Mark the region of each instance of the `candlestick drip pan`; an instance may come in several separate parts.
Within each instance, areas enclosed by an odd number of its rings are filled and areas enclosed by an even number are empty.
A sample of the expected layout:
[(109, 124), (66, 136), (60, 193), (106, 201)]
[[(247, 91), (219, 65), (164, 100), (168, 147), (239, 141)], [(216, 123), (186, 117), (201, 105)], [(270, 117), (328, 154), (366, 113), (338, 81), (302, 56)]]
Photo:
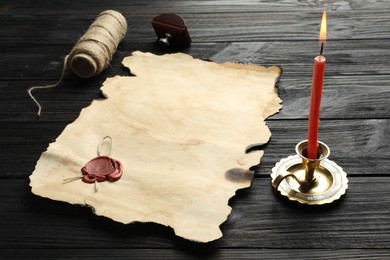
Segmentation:
[(286, 197), (290, 200), (309, 205), (320, 205), (330, 203), (340, 198), (346, 191), (348, 187), (348, 181), (347, 176), (343, 169), (334, 162), (328, 159), (329, 149), (324, 143), (319, 142), (319, 150), (321, 154), (319, 159), (309, 159), (304, 156), (303, 153), (307, 146), (307, 141), (301, 141), (296, 147), (297, 154), (280, 160), (272, 170), (272, 186), (274, 190), (280, 192), (281, 195)]

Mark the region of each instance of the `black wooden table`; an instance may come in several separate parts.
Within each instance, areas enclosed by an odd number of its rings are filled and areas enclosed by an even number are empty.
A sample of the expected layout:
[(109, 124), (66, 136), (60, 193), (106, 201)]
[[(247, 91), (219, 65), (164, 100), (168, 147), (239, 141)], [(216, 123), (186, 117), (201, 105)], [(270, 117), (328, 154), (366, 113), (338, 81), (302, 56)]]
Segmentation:
[[(267, 0), (185, 1), (120, 0), (114, 1), (65, 1), (1, 0), (0, 5), (0, 137), (0, 252), (1, 258), (105, 258), (187, 258), (206, 257), (220, 259), (230, 258), (289, 259), (369, 258), (384, 259), (390, 257), (390, 176), (389, 171), (390, 135), (390, 2), (385, 0), (343, 1), (271, 1)], [(278, 65), (284, 70), (278, 85), (278, 90), (284, 106), (280, 113), (269, 118), (267, 123), (272, 133), (272, 140), (264, 147), (265, 154), (257, 171), (251, 188), (239, 191), (229, 202), (233, 209), (226, 222), (221, 226), (224, 236), (219, 240), (205, 244), (198, 244), (176, 237), (171, 229), (155, 224), (137, 224), (123, 225), (93, 214), (90, 209), (38, 197), (31, 193), (28, 179), (40, 155), (68, 124), (76, 119), (81, 109), (99, 96), (99, 89), (105, 78), (117, 75), (127, 75), (128, 71), (122, 67), (121, 60), (135, 50), (148, 51), (158, 54), (165, 53), (155, 46), (155, 35), (150, 23), (152, 18), (162, 13), (178, 13), (186, 20), (193, 42), (191, 47), (181, 50), (198, 58), (217, 61), (232, 61), (262, 65)], [(306, 138), (309, 101), (313, 59), (319, 51), (318, 34), (322, 10), (328, 10), (328, 39), (324, 52), (327, 62), (321, 114), (320, 137), (331, 149), (330, 159), (335, 160), (347, 172), (350, 183), (346, 196), (336, 204), (326, 207), (303, 207), (280, 200), (270, 190), (270, 169), (282, 158), (294, 153), (296, 143)], [(114, 9), (125, 15), (129, 26), (126, 37), (119, 47), (109, 68), (96, 78), (82, 80), (67, 72), (61, 87), (36, 93), (45, 108), (43, 117), (37, 119), (35, 107), (25, 92), (30, 86), (54, 83), (59, 78), (64, 57), (98, 14), (105, 9)]]

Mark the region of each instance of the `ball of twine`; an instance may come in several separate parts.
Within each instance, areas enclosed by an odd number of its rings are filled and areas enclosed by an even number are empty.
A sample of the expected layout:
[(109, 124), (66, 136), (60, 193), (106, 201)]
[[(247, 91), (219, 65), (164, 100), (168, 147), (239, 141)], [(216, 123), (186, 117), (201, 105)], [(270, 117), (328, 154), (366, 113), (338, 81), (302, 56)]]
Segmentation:
[(75, 45), (71, 51), (65, 58), (62, 73), (60, 79), (54, 84), (42, 86), (37, 86), (31, 87), (28, 91), (28, 93), (38, 107), (38, 111), (37, 115), (40, 116), (42, 108), (40, 104), (32, 94), (32, 91), (38, 89), (44, 89), (56, 87), (61, 83), (68, 65), (75, 74), (83, 78), (89, 78), (100, 74), (109, 65), (116, 50), (120, 42), (125, 36), (127, 29), (127, 24), (126, 20), (121, 13), (113, 10), (106, 10), (99, 14), (95, 21), (90, 26), (86, 32)]
[(125, 18), (118, 12), (112, 10), (108, 10), (99, 14), (97, 18), (90, 26), (87, 31), (79, 40), (75, 45), (68, 56), (68, 58), (72, 71), (80, 77), (85, 78), (93, 77), (101, 73), (109, 64), (116, 50), (119, 43), (125, 36), (127, 28), (127, 24)]

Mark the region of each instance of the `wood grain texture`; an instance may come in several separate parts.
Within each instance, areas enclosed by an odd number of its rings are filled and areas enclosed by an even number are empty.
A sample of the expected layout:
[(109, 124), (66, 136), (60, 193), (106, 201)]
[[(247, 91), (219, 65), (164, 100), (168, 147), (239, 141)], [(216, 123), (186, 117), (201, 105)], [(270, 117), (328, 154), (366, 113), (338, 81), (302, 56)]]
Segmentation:
[[(21, 0), (17, 1), (8, 0), (4, 0), (0, 10), (0, 14), (9, 15), (25, 15), (38, 14), (42, 15), (55, 14), (64, 14), (68, 15), (73, 14), (84, 15), (93, 12), (98, 12), (105, 9), (124, 9), (131, 13), (148, 13), (152, 14), (167, 13), (215, 13), (238, 12), (278, 12), (297, 11), (301, 12), (308, 11), (320, 11), (324, 9), (335, 11), (347, 12), (353, 10), (371, 10), (386, 9), (390, 8), (389, 2), (385, 0), (365, 0), (361, 1), (347, 0), (317, 1), (304, 0), (299, 1), (269, 0), (264, 0), (260, 1), (254, 0), (242, 0), (238, 1), (232, 0), (215, 1), (201, 0), (182, 1), (182, 0), (157, 1), (153, 0), (133, 0), (130, 2), (127, 0), (118, 0), (113, 2), (95, 1), (85, 1), (81, 2), (76, 0), (64, 1), (59, 0), (42, 2), (41, 6), (33, 0)], [(42, 8), (43, 4), (46, 8)]]
[[(202, 250), (186, 248), (180, 248), (179, 250), (171, 249), (117, 249), (113, 250), (101, 249), (61, 249), (57, 250), (37, 249), (14, 249), (0, 250), (1, 255), (7, 259), (31, 259), (32, 254), (35, 258), (45, 259), (54, 259), (58, 260), (65, 259), (154, 259), (223, 259), (263, 259), (267, 260), (282, 259), (300, 260), (308, 258), (308, 251), (303, 249), (231, 249), (227, 248)], [(387, 258), (390, 254), (390, 250), (366, 249), (314, 249), (310, 251), (310, 257), (317, 260), (340, 259), (367, 259), (382, 260)]]
[[(318, 35), (321, 13), (321, 9), (315, 12), (285, 12), (281, 13), (267, 12), (219, 13), (200, 13), (183, 15), (193, 42), (195, 43), (222, 42), (272, 41), (279, 40), (287, 41), (296, 40), (318, 40)], [(99, 12), (88, 15), (16, 15), (12, 16), (8, 15), (0, 16), (0, 24), (4, 25), (0, 38), (5, 46), (19, 45), (44, 45), (51, 43), (76, 42), (92, 22)], [(390, 25), (389, 9), (356, 12), (352, 11), (347, 12), (335, 11), (329, 14), (329, 27), (328, 40), (353, 39), (383, 39), (386, 35), (387, 29)], [(155, 41), (155, 34), (150, 23), (156, 14), (139, 14), (123, 9), (118, 9), (126, 18), (129, 26), (124, 43), (149, 43)]]
[[(389, 119), (389, 107), (388, 102), (390, 98), (389, 76), (370, 76), (370, 78), (364, 77), (345, 77), (327, 78), (324, 86), (321, 116), (322, 120), (335, 119)], [(55, 89), (49, 90), (36, 91), (35, 95), (44, 106), (43, 115), (38, 121), (73, 121), (82, 109), (90, 104), (93, 99), (101, 98), (99, 89), (104, 79), (100, 77), (93, 81), (65, 80), (61, 86)], [(50, 84), (55, 81), (38, 81), (0, 82), (0, 95), (8, 98), (0, 104), (0, 118), (6, 122), (12, 121), (37, 122), (35, 105), (26, 93), (27, 88), (34, 85)], [(278, 85), (279, 96), (283, 101), (284, 108), (277, 114), (269, 118), (268, 120), (295, 119), (307, 120), (308, 116), (308, 110), (310, 98), (310, 84), (308, 79), (301, 79), (287, 76), (282, 77)]]
[[(390, 60), (389, 44), (382, 47), (382, 42), (373, 40), (360, 42), (340, 41), (329, 42), (325, 53), (328, 60), (327, 64), (321, 115), (323, 119), (335, 118), (345, 119), (389, 118), (390, 80), (390, 73), (389, 66), (384, 65)], [(250, 63), (267, 66), (278, 65), (284, 70), (278, 86), (279, 95), (284, 102), (284, 107), (282, 111), (271, 119), (306, 119), (308, 111), (313, 58), (317, 45), (309, 42), (254, 42), (256, 43), (210, 44), (195, 44), (190, 49), (182, 50), (198, 58), (215, 60), (219, 62), (232, 61), (243, 63)], [(0, 63), (0, 95), (8, 97), (13, 102), (0, 102), (0, 119), (8, 121), (20, 120), (27, 121), (35, 120), (35, 107), (25, 92), (30, 86), (50, 84), (57, 80), (62, 69), (62, 60), (65, 53), (62, 45), (51, 48), (34, 47), (32, 51), (20, 57), (16, 47), (5, 48), (1, 53), (4, 63)], [(121, 64), (122, 59), (136, 49), (162, 54), (154, 44), (140, 45), (121, 45), (112, 62), (112, 66), (97, 77), (92, 79), (79, 79), (69, 71), (60, 87), (51, 90), (35, 92), (37, 96), (45, 107), (43, 120), (73, 120), (82, 107), (86, 106), (95, 98), (99, 98), (99, 88), (106, 77), (111, 77), (115, 75), (129, 75), (128, 71)], [(371, 49), (373, 54), (364, 50)]]
[(230, 202), (233, 209), (227, 220), (221, 227), (224, 237), (217, 241), (206, 244), (198, 244), (175, 237), (172, 229), (154, 224), (138, 224), (124, 225), (102, 217), (95, 216), (89, 208), (76, 206), (37, 197), (30, 193), (27, 180), (1, 180), (0, 187), (2, 220), (0, 224), (0, 248), (5, 249), (44, 247), (48, 249), (83, 248), (113, 248), (187, 248), (191, 249), (236, 248), (303, 249), (307, 248), (328, 249), (370, 249), (375, 248), (390, 249), (389, 239), (390, 235), (390, 208), (385, 206), (390, 203), (390, 177), (350, 177), (349, 189), (344, 199), (328, 207), (303, 207), (299, 205), (287, 203), (275, 197), (271, 192), (270, 178), (266, 178), (255, 178), (250, 189), (241, 190)]
[[(238, 259), (243, 258), (280, 259), (386, 259), (390, 257), (390, 180), (389, 176), (390, 82), (390, 32), (390, 0), (331, 0), (327, 1), (293, 0), (227, 0), (219, 1), (197, 0), (169, 0), (65, 1), (3, 0), (0, 5), (0, 125), (2, 166), (0, 173), (0, 255), (7, 259), (27, 259), (32, 254), (38, 258), (60, 259), (133, 258), (157, 259), (162, 257), (176, 259), (182, 258)], [(285, 101), (282, 111), (267, 120), (273, 137), (264, 148), (265, 152), (251, 188), (240, 192), (229, 202), (234, 210), (222, 227), (224, 238), (205, 245), (195, 244), (175, 237), (171, 229), (152, 224), (137, 224), (125, 226), (93, 215), (89, 208), (73, 206), (33, 196), (30, 192), (27, 179), (40, 155), (60, 133), (64, 127), (75, 119), (83, 107), (88, 106), (93, 99), (100, 98), (99, 88), (106, 77), (129, 74), (119, 62), (135, 50), (165, 53), (154, 45), (156, 38), (150, 23), (152, 18), (162, 13), (178, 13), (185, 19), (193, 42), (190, 48), (179, 50), (198, 58), (220, 62), (227, 61), (279, 66), (284, 70), (278, 85), (279, 96)], [(328, 11), (328, 40), (324, 52), (327, 62), (320, 126), (320, 139), (329, 145), (331, 152), (330, 158), (344, 168), (350, 178), (350, 186), (345, 197), (331, 207), (307, 208), (278, 199), (271, 193), (269, 173), (274, 164), (282, 158), (294, 153), (296, 143), (306, 138), (307, 117), (313, 59), (319, 50), (317, 39), (322, 9)], [(38, 92), (37, 96), (45, 108), (43, 118), (34, 117), (35, 109), (25, 90), (32, 85), (49, 84), (57, 80), (62, 68), (62, 60), (85, 31), (97, 14), (106, 9), (116, 9), (126, 16), (129, 29), (109, 68), (98, 77), (82, 81), (69, 72), (60, 88)]]
[[(390, 133), (390, 119), (371, 119), (369, 120), (321, 120), (319, 138), (330, 147), (330, 159), (336, 161), (349, 175), (388, 176), (389, 164), (386, 159), (390, 157), (390, 141), (388, 137)], [(0, 135), (5, 137), (0, 152), (3, 163), (0, 178), (21, 177), (25, 178), (31, 174), (41, 153), (46, 150), (48, 143), (53, 142), (69, 122), (38, 121), (34, 123), (8, 122), (0, 128)], [(272, 133), (272, 137), (268, 144), (263, 147), (265, 153), (258, 168), (258, 174), (268, 176), (271, 172), (272, 167), (282, 158), (295, 154), (295, 146), (298, 142), (307, 138), (307, 120), (272, 120), (267, 123)], [(17, 170), (14, 165), (18, 165)]]
[[(189, 54), (197, 58), (219, 62), (232, 61), (242, 63), (249, 63), (266, 66), (278, 65), (282, 67), (283, 71), (282, 79), (287, 76), (298, 79), (301, 77), (310, 83), (314, 57), (318, 55), (319, 49), (318, 43), (314, 41), (262, 41), (256, 42), (214, 43), (193, 43), (190, 48), (179, 49), (179, 51)], [(346, 40), (328, 41), (324, 50), (324, 55), (327, 60), (326, 77), (346, 76), (367, 76), (366, 83), (370, 83), (370, 77), (378, 75), (385, 76), (390, 75), (390, 68), (386, 65), (390, 57), (390, 46), (378, 40), (351, 41)], [(3, 61), (0, 65), (0, 81), (7, 81), (26, 80), (30, 81), (41, 80), (57, 80), (62, 69), (64, 57), (69, 53), (73, 46), (73, 42), (68, 40), (62, 44), (28, 46), (4, 46), (0, 51)], [(155, 45), (153, 39), (150, 43), (140, 44), (121, 43), (118, 48), (109, 67), (100, 78), (105, 78), (106, 76), (119, 74), (123, 75), (127, 72), (121, 64), (122, 59), (137, 50), (145, 52), (151, 52), (162, 55), (166, 53)], [(367, 48), (373, 51), (367, 53)]]

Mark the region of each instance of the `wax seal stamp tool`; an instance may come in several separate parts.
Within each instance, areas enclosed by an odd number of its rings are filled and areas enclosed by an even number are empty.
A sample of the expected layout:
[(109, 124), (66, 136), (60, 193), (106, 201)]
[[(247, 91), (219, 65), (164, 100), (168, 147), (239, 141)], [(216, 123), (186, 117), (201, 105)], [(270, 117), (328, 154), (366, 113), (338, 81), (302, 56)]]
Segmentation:
[(171, 47), (175, 48), (180, 47), (188, 47), (191, 43), (191, 39), (187, 29), (186, 24), (184, 20), (181, 16), (174, 14), (162, 14), (152, 19), (152, 25), (156, 34), (158, 38), (157, 42), (159, 46), (167, 48)]

